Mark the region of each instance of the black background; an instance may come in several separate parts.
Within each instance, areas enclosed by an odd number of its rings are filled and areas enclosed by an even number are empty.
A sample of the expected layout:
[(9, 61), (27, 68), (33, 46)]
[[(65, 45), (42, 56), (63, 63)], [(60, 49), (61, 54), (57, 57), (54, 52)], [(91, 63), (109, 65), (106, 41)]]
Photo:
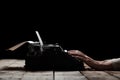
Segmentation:
[(6, 49), (20, 42), (29, 40), (36, 41), (37, 39), (36, 35), (35, 34), (35, 30), (38, 30), (45, 44), (50, 44), (50, 43), (54, 44), (56, 43), (60, 44), (63, 48), (68, 50), (73, 49), (77, 49), (82, 51), (94, 58), (98, 59), (103, 58), (107, 58), (118, 57), (120, 52), (119, 49), (119, 43), (120, 45), (119, 38), (119, 25), (119, 11), (114, 8), (110, 7), (102, 8), (103, 9), (96, 7), (86, 7), (86, 9), (83, 5), (83, 7), (77, 9), (72, 7), (60, 8), (54, 8), (48, 7), (44, 9), (40, 8), (41, 9), (27, 9), (22, 10), (19, 8), (15, 9), (7, 8), (1, 11), (2, 12), (1, 16), (0, 33), (0, 49)]

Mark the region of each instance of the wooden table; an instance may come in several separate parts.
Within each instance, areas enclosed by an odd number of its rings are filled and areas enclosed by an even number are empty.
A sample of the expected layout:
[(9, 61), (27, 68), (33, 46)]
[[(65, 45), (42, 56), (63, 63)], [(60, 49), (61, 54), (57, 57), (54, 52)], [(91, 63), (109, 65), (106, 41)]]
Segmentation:
[(1, 59), (0, 62), (0, 80), (120, 80), (120, 71), (93, 71), (95, 70), (91, 71), (87, 70), (83, 71), (55, 71), (53, 74), (53, 71), (27, 71), (24, 69), (25, 61), (25, 60), (9, 59)]

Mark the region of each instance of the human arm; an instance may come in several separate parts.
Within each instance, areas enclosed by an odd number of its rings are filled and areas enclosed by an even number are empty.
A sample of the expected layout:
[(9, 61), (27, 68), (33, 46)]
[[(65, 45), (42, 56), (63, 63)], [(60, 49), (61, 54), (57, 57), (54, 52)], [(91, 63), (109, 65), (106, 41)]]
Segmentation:
[(109, 60), (102, 60), (104, 61), (95, 60), (92, 58), (88, 56), (82, 52), (78, 50), (69, 50), (68, 53), (74, 57), (81, 60), (86, 63), (86, 64), (92, 68), (93, 68), (97, 70), (111, 70), (112, 68), (112, 62)]

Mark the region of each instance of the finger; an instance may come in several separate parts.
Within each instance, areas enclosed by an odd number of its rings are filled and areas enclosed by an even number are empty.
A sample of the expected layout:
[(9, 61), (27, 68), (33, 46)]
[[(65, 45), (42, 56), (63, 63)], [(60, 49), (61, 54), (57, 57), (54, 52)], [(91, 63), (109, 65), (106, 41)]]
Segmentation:
[(67, 52), (75, 52), (79, 50), (77, 50), (70, 50)]
[(80, 58), (79, 56), (73, 56), (73, 55), (71, 56), (77, 59), (81, 59)]

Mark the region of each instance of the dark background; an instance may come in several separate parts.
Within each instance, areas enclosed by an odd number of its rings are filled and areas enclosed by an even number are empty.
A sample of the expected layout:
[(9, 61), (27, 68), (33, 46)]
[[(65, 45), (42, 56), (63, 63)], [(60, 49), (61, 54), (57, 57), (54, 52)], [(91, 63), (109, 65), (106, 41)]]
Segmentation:
[(120, 34), (119, 27), (119, 11), (115, 9), (109, 8), (99, 9), (101, 8), (90, 8), (89, 7), (82, 9), (83, 8), (78, 9), (74, 8), (66, 8), (62, 9), (58, 8), (55, 9), (47, 8), (41, 11), (41, 9), (37, 10), (30, 11), (18, 9), (8, 9), (3, 10), (1, 15), (0, 30), (0, 49), (6, 49), (20, 42), (29, 40), (36, 41), (37, 41), (37, 38), (35, 34), (35, 30), (38, 30), (45, 44), (53, 44), (57, 43), (61, 45), (63, 48), (68, 50), (72, 49), (76, 49), (80, 50), (84, 52), (88, 55), (96, 59), (103, 59), (108, 58), (119, 57), (120, 55), (120, 46), (119, 48), (120, 43), (119, 34)]

